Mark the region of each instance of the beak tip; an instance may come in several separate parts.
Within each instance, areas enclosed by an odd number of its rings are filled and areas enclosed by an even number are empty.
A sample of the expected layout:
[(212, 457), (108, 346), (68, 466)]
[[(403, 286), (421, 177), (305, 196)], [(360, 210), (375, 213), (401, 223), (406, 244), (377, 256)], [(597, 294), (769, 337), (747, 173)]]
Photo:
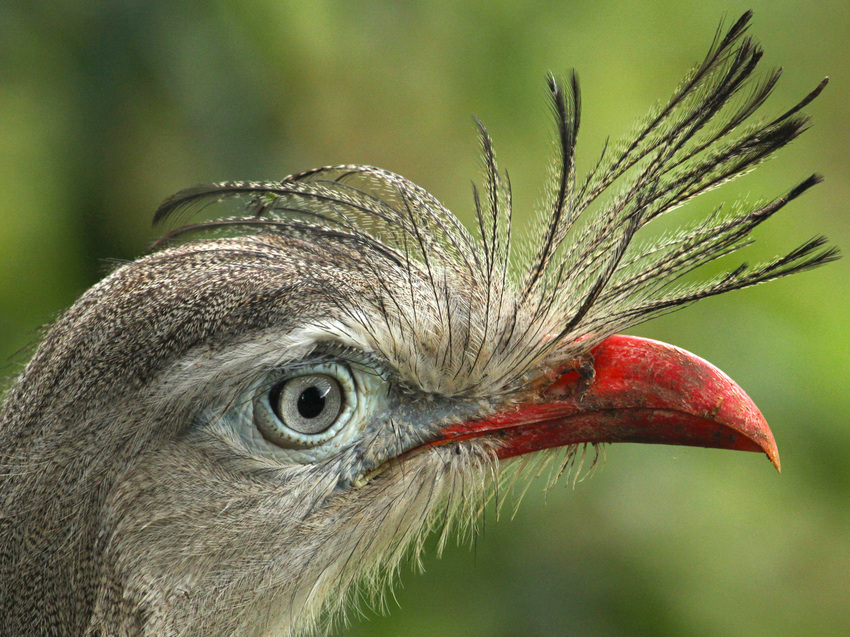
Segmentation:
[(781, 463), (777, 447), (774, 443), (772, 446), (765, 450), (766, 455), (777, 471), (777, 472), (781, 474)]

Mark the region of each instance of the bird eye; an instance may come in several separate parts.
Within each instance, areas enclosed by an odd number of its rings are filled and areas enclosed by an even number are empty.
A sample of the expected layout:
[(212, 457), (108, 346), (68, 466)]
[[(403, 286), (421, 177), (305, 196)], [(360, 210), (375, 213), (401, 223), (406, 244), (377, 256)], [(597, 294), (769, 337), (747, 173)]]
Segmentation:
[(350, 372), (345, 366), (337, 364), (324, 364), (313, 367), (310, 373), (285, 378), (254, 398), (254, 424), (266, 440), (280, 447), (292, 449), (302, 449), (316, 446), (333, 438), (347, 423), (356, 405), (356, 395), (353, 379)]
[(339, 383), (333, 377), (323, 374), (316, 374), (297, 377), (284, 381), (273, 388), (268, 396), (273, 412), (284, 424), (298, 433), (310, 435), (322, 433), (332, 426), (340, 414), (342, 407), (342, 390)]

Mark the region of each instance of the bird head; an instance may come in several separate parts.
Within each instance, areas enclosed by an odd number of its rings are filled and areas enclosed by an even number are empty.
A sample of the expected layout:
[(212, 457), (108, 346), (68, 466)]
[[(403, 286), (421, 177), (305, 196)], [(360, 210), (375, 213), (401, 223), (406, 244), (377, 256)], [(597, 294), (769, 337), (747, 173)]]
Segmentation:
[(477, 228), (470, 232), (430, 194), (397, 174), (367, 166), (328, 166), (273, 182), (227, 182), (188, 188), (164, 202), (157, 222), (215, 203), (238, 205), (237, 215), (183, 226), (166, 234), (148, 255), (118, 268), (90, 290), (54, 324), (8, 394), (0, 428), (0, 576), (0, 609), (21, 632), (180, 634), (302, 634), (342, 607), (349, 591), (377, 586), (435, 529), (469, 526), (498, 485), (504, 468), (534, 455), (559, 475), (587, 450), (608, 442), (679, 444), (763, 452), (779, 468), (777, 445), (760, 411), (733, 381), (709, 363), (674, 346), (618, 333), (632, 325), (706, 297), (786, 275), (833, 260), (837, 253), (818, 238), (766, 264), (736, 267), (709, 281), (680, 285), (681, 275), (747, 244), (751, 230), (817, 182), (816, 175), (759, 207), (711, 215), (695, 226), (648, 244), (634, 238), (652, 220), (752, 167), (796, 137), (808, 121), (798, 112), (824, 85), (777, 119), (732, 134), (764, 100), (777, 79), (772, 75), (732, 109), (728, 104), (744, 87), (762, 52), (744, 33), (748, 15), (722, 36), (669, 102), (581, 179), (576, 178), (574, 151), (580, 111), (577, 79), (549, 82), (560, 148), (543, 213), (519, 250), (512, 249), (510, 184), (498, 171), (489, 135), (480, 126), (486, 188), (474, 192)]

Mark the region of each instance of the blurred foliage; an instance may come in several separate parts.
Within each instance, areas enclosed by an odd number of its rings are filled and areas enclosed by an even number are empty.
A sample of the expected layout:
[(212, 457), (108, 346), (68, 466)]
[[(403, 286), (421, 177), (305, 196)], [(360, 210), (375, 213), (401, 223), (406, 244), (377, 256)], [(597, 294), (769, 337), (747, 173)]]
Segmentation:
[[(467, 221), (471, 210), (470, 179), (480, 173), (472, 112), (486, 123), (513, 181), (518, 224), (534, 208), (549, 159), (551, 134), (543, 81), (546, 71), (580, 70), (585, 110), (579, 150), (586, 165), (596, 157), (607, 134), (618, 136), (654, 103), (668, 95), (690, 66), (702, 57), (722, 16), (729, 22), (750, 6), (757, 9), (753, 31), (766, 47), (765, 66), (785, 65), (785, 77), (764, 112), (774, 116), (830, 74), (831, 86), (808, 110), (816, 125), (777, 159), (714, 195), (713, 202), (778, 195), (816, 169), (828, 180), (761, 229), (748, 260), (787, 250), (821, 232), (840, 245), (850, 246), (847, 105), (850, 101), (850, 12), (846, 0), (675, 3), (631, 0), (590, 2), (282, 2), (278, 0), (168, 2), (115, 0), (28, 2), (8, 0), (0, 5), (0, 351), (10, 376), (26, 358), (15, 352), (37, 337), (37, 329), (100, 277), (111, 259), (129, 259), (143, 252), (157, 233), (149, 223), (157, 203), (184, 185), (223, 179), (273, 179), (317, 165), (348, 162), (376, 164), (403, 174), (435, 194)], [(845, 260), (816, 272), (703, 303), (637, 330), (690, 349), (718, 364), (749, 391), (774, 427), (784, 462), (780, 478), (756, 455), (623, 445), (607, 449), (607, 467), (573, 489), (549, 491), (535, 483), (515, 518), (488, 511), (471, 548), (451, 546), (438, 561), (431, 546), (422, 576), (405, 571), (383, 617), (364, 606), (341, 635), (850, 635), (850, 425), (848, 419), (850, 268)], [(710, 203), (696, 202), (681, 215), (705, 213)]]

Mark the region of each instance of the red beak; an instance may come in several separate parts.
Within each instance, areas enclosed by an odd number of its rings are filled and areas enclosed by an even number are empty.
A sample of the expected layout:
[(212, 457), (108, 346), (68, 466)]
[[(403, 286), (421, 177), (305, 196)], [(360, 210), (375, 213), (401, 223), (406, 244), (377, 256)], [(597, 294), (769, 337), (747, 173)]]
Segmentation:
[(681, 445), (764, 452), (779, 471), (780, 465), (777, 447), (766, 421), (753, 402), (736, 383), (714, 366), (689, 352), (661, 342), (631, 336), (617, 335), (607, 339), (593, 349), (592, 370), (579, 371), (572, 369), (560, 375), (542, 394), (539, 401), (514, 407), (485, 419), (451, 425), (442, 431), (436, 445), (483, 436), (497, 437), (500, 441), (499, 458), (507, 458), (548, 448), (581, 443), (630, 442)]

